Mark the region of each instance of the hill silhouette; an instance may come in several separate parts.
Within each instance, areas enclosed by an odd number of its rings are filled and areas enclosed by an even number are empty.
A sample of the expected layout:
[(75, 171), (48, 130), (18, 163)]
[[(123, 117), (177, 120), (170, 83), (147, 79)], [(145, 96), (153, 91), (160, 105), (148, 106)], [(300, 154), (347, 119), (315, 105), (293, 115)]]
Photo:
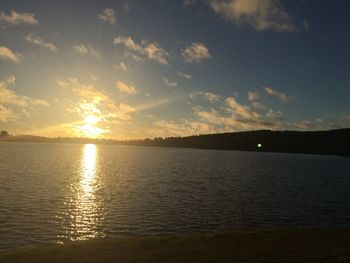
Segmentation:
[(276, 152), (287, 153), (324, 154), (350, 156), (350, 128), (345, 129), (341, 129), (325, 131), (278, 131), (264, 130), (226, 133), (199, 135), (184, 137), (171, 137), (165, 138), (157, 137), (152, 139), (134, 140), (126, 140), (122, 141), (106, 139), (72, 138), (49, 138), (37, 136), (24, 135), (16, 136), (0, 136), (0, 141), (25, 142), (84, 143), (110, 144), (161, 147), (197, 148), (202, 149), (235, 150), (240, 151)]
[(309, 131), (305, 132), (297, 131), (275, 131), (265, 130), (242, 132), (214, 134), (193, 136), (186, 137), (156, 138), (152, 140), (144, 140), (144, 145), (151, 146), (176, 147), (185, 147), (205, 149), (235, 150), (242, 151), (255, 151), (270, 152), (293, 153), (318, 154), (328, 154), (350, 156), (350, 129), (337, 129), (339, 130), (319, 131)]

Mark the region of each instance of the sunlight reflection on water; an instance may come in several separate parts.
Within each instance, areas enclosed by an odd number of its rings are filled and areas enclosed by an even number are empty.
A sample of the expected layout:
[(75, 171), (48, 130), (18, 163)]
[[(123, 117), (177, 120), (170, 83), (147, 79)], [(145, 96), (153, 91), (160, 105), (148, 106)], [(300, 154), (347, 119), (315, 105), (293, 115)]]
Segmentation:
[[(99, 175), (97, 166), (98, 158), (98, 152), (97, 147), (93, 144), (86, 144), (83, 148), (81, 163), (79, 169), (79, 180), (75, 181), (71, 187), (74, 193), (68, 204), (68, 211), (66, 211), (66, 216), (70, 217), (70, 222), (69, 229), (66, 229), (65, 236), (60, 237), (64, 239), (69, 239), (73, 241), (80, 240), (84, 240), (92, 238), (104, 236), (104, 233), (99, 228), (104, 218), (104, 214), (103, 203), (101, 199), (97, 197), (96, 192), (102, 187), (99, 184)], [(63, 243), (61, 240), (59, 243)]]

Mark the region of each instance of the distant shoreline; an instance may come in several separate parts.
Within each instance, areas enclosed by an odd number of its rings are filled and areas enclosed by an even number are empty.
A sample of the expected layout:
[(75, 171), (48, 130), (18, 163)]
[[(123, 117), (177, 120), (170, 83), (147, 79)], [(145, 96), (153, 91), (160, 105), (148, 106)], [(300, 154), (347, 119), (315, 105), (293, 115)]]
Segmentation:
[(0, 136), (0, 142), (40, 142), (63, 143), (78, 143), (109, 144), (116, 145), (139, 146), (203, 149), (212, 150), (230, 150), (241, 151), (264, 152), (288, 153), (312, 154), (346, 156), (350, 156), (350, 128), (346, 129), (342, 129), (325, 131), (275, 131), (265, 130), (217, 134), (199, 135), (184, 137), (171, 137), (165, 138), (157, 137), (152, 139), (136, 140), (127, 140), (123, 141), (119, 140), (82, 138), (51, 138), (35, 136)]
[(65, 245), (45, 245), (32, 248), (25, 248), (0, 251), (0, 262), (63, 262), (67, 263), (74, 262), (350, 262), (350, 229), (326, 228), (288, 227), (290, 228), (256, 229), (240, 229), (204, 234), (144, 235), (131, 235), (112, 238), (95, 239), (86, 241), (71, 242)]

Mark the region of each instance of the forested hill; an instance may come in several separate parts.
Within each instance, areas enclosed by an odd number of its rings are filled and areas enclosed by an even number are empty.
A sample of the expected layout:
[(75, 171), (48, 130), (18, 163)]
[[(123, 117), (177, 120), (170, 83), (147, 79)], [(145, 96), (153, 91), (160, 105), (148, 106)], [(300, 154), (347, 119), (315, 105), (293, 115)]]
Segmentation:
[(274, 131), (264, 130), (244, 132), (229, 133), (205, 135), (193, 136), (188, 137), (156, 138), (152, 140), (147, 139), (143, 141), (143, 145), (152, 146), (177, 147), (184, 147), (210, 149), (250, 151), (276, 152), (293, 153), (324, 154), (329, 154), (350, 156), (350, 129), (338, 129), (340, 130), (320, 131), (310, 131), (306, 132), (294, 131)]

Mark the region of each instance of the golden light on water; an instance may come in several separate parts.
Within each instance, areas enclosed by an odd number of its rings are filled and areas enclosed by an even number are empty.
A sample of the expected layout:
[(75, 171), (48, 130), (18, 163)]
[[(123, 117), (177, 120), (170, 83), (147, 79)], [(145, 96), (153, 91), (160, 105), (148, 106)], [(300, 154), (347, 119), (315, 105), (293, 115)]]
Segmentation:
[(96, 145), (92, 144), (86, 144), (83, 149), (82, 159), (81, 157), (80, 179), (78, 185), (76, 185), (76, 194), (73, 206), (71, 210), (71, 216), (73, 219), (71, 222), (71, 233), (69, 238), (72, 240), (84, 240), (104, 235), (99, 229), (100, 224), (104, 217), (103, 208), (103, 203), (96, 194), (96, 192), (100, 187), (98, 180), (97, 162), (98, 160), (98, 151)]

